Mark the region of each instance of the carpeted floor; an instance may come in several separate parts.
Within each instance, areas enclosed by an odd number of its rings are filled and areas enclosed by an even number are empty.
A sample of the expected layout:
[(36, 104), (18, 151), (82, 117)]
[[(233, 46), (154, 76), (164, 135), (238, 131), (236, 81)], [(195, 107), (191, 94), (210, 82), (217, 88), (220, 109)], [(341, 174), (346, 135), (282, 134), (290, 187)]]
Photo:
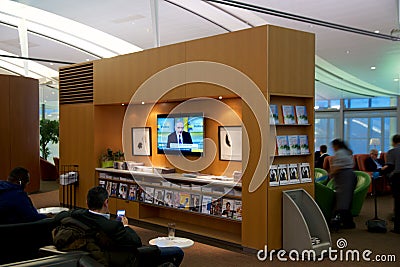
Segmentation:
[[(369, 258), (374, 258), (377, 254), (386, 255), (395, 255), (397, 262), (365, 262), (361, 258), (359, 262), (332, 261), (327, 257), (321, 262), (315, 262), (301, 261), (295, 262), (291, 261), (283, 262), (274, 257), (272, 263), (268, 260), (263, 262), (258, 261), (255, 253), (232, 251), (201, 243), (196, 241), (194, 246), (184, 250), (185, 254), (184, 260), (181, 266), (191, 266), (195, 267), (206, 266), (241, 266), (239, 267), (250, 266), (333, 266), (400, 266), (400, 235), (389, 232), (384, 234), (369, 233), (366, 229), (365, 222), (374, 216), (374, 203), (372, 198), (368, 197), (359, 216), (354, 219), (358, 228), (350, 230), (342, 230), (336, 233), (332, 233), (332, 242), (335, 249), (338, 238), (342, 238), (346, 239), (348, 246), (342, 250), (345, 254), (347, 250), (356, 249), (362, 252), (367, 249), (373, 251)], [(58, 205), (58, 190), (44, 193), (34, 194), (30, 196), (37, 208)], [(393, 223), (389, 221), (392, 214), (393, 206), (393, 198), (389, 195), (384, 196), (380, 196), (378, 200), (379, 217), (385, 219), (388, 223), (388, 228), (392, 229)], [(166, 234), (133, 226), (132, 226), (142, 239), (143, 244), (147, 244), (150, 239), (160, 236), (164, 236)]]

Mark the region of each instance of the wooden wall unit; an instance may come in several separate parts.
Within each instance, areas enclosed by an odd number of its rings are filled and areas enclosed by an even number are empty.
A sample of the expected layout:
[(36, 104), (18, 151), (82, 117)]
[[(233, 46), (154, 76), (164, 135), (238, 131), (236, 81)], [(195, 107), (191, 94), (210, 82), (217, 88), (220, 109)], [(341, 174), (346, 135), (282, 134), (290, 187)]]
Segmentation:
[[(62, 162), (73, 162), (80, 165), (79, 206), (85, 206), (83, 201), (88, 189), (97, 183), (95, 172), (100, 155), (109, 147), (115, 150), (122, 149), (122, 127), (126, 108), (120, 104), (128, 102), (141, 84), (159, 71), (180, 63), (196, 61), (210, 61), (224, 64), (240, 71), (253, 80), (267, 100), (275, 104), (306, 105), (310, 123), (306, 126), (287, 126), (277, 127), (277, 134), (308, 134), (310, 151), (313, 151), (314, 132), (313, 128), (314, 78), (314, 38), (313, 34), (268, 25), (250, 29), (167, 46), (93, 62), (94, 101), (82, 107), (71, 105), (60, 105), (60, 157)], [(216, 98), (220, 95), (225, 96), (224, 101), (240, 115), (249, 135), (249, 143), (243, 144), (243, 157), (250, 157), (242, 178), (242, 197), (243, 217), (242, 222), (232, 222), (222, 219), (206, 217), (202, 215), (183, 213), (179, 210), (165, 209), (138, 203), (128, 203), (118, 199), (112, 199), (110, 207), (113, 212), (120, 207), (126, 209), (129, 217), (162, 225), (173, 218), (178, 218), (184, 225), (185, 230), (206, 234), (207, 230), (214, 232), (224, 225), (232, 234), (232, 238), (216, 234), (217, 238), (241, 244), (245, 248), (262, 249), (267, 244), (269, 249), (277, 249), (282, 247), (281, 224), (281, 205), (282, 191), (287, 189), (302, 188), (313, 194), (313, 183), (283, 186), (271, 188), (266, 179), (256, 192), (249, 193), (247, 189), (259, 159), (261, 136), (252, 110), (233, 92), (225, 88), (205, 83), (189, 83), (180, 86), (163, 98), (155, 107), (148, 126), (152, 126), (152, 162), (161, 165), (168, 166), (167, 160), (156, 152), (156, 132), (155, 119), (157, 113), (163, 113), (182, 101), (200, 96)], [(312, 154), (289, 157), (276, 157), (273, 164), (296, 162), (309, 162), (312, 170), (313, 166)], [(169, 87), (176, 80), (183, 82), (191, 80), (192, 74), (186, 71), (163, 78), (163, 86)], [(212, 168), (205, 170), (216, 175), (223, 169), (225, 163), (217, 160)], [(84, 130), (78, 132), (82, 141), (77, 142), (77, 136), (70, 136), (71, 131), (80, 127)], [(153, 104), (156, 97), (149, 93), (143, 100)], [(206, 129), (206, 137), (217, 138), (217, 134), (212, 130)], [(207, 122), (215, 130), (218, 125), (211, 122)], [(262, 167), (268, 168), (267, 162), (260, 162)], [(225, 79), (235, 82), (235, 77), (229, 77)], [(270, 111), (265, 110), (266, 121)], [(133, 115), (131, 127), (135, 126)], [(140, 156), (136, 160), (141, 161)]]
[(31, 180), (26, 189), (27, 192), (32, 192), (39, 191), (40, 187), (40, 174), (39, 159), (40, 155), (39, 148), (39, 118), (38, 114), (39, 108), (39, 88), (38, 81), (34, 79), (16, 76), (0, 75), (0, 90), (1, 94), (0, 105), (0, 109), (2, 116), (0, 124), (1, 131), (0, 134), (0, 148), (2, 152), (2, 159), (0, 162), (0, 179), (7, 179), (9, 173), (14, 167), (21, 166), (29, 170), (30, 174)]

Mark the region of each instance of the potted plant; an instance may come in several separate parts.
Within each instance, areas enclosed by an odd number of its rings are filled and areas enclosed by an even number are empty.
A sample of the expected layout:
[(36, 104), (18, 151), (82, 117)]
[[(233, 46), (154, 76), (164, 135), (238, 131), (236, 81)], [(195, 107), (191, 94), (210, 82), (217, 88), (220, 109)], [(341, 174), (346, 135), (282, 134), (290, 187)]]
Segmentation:
[(124, 169), (123, 165), (124, 161), (124, 153), (121, 151), (119, 150), (113, 154), (114, 158), (114, 168), (117, 169)]
[(114, 155), (112, 149), (108, 148), (106, 151), (106, 153), (103, 153), (101, 156), (101, 168), (112, 168), (113, 166), (114, 159)]
[(54, 120), (42, 119), (40, 121), (40, 150), (42, 154), (42, 156), (46, 161), (50, 153), (50, 149), (46, 146), (51, 142), (57, 144), (59, 140), (59, 121)]

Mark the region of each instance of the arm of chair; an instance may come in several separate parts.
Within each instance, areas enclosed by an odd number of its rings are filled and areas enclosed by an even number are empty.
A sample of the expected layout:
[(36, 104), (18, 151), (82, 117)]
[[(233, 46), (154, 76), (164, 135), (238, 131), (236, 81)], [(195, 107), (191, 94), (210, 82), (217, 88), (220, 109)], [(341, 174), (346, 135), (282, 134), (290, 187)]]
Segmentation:
[(329, 222), (332, 216), (332, 211), (333, 213), (335, 195), (334, 191), (328, 187), (320, 183), (315, 183), (315, 200), (317, 204), (321, 210), (327, 222)]
[(137, 257), (139, 264), (139, 266), (156, 266), (160, 255), (160, 250), (157, 246), (153, 245), (149, 246), (144, 246), (137, 248)]

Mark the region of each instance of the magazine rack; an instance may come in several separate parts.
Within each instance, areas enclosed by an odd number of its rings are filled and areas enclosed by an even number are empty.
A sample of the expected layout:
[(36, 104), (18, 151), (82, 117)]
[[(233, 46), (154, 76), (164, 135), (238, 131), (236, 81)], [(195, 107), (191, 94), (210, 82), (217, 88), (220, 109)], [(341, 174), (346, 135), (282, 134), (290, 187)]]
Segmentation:
[(291, 190), (283, 191), (283, 249), (287, 251), (294, 250), (298, 251), (300, 255), (305, 250), (314, 250), (316, 256), (320, 255), (323, 250), (327, 250), (332, 245), (331, 238), (328, 226), (320, 209), (312, 197), (303, 189)]
[(60, 179), (60, 184), (62, 187), (62, 205), (65, 207), (70, 208), (68, 209), (76, 208), (76, 187), (78, 186), (79, 172), (79, 166), (77, 165), (62, 165)]

